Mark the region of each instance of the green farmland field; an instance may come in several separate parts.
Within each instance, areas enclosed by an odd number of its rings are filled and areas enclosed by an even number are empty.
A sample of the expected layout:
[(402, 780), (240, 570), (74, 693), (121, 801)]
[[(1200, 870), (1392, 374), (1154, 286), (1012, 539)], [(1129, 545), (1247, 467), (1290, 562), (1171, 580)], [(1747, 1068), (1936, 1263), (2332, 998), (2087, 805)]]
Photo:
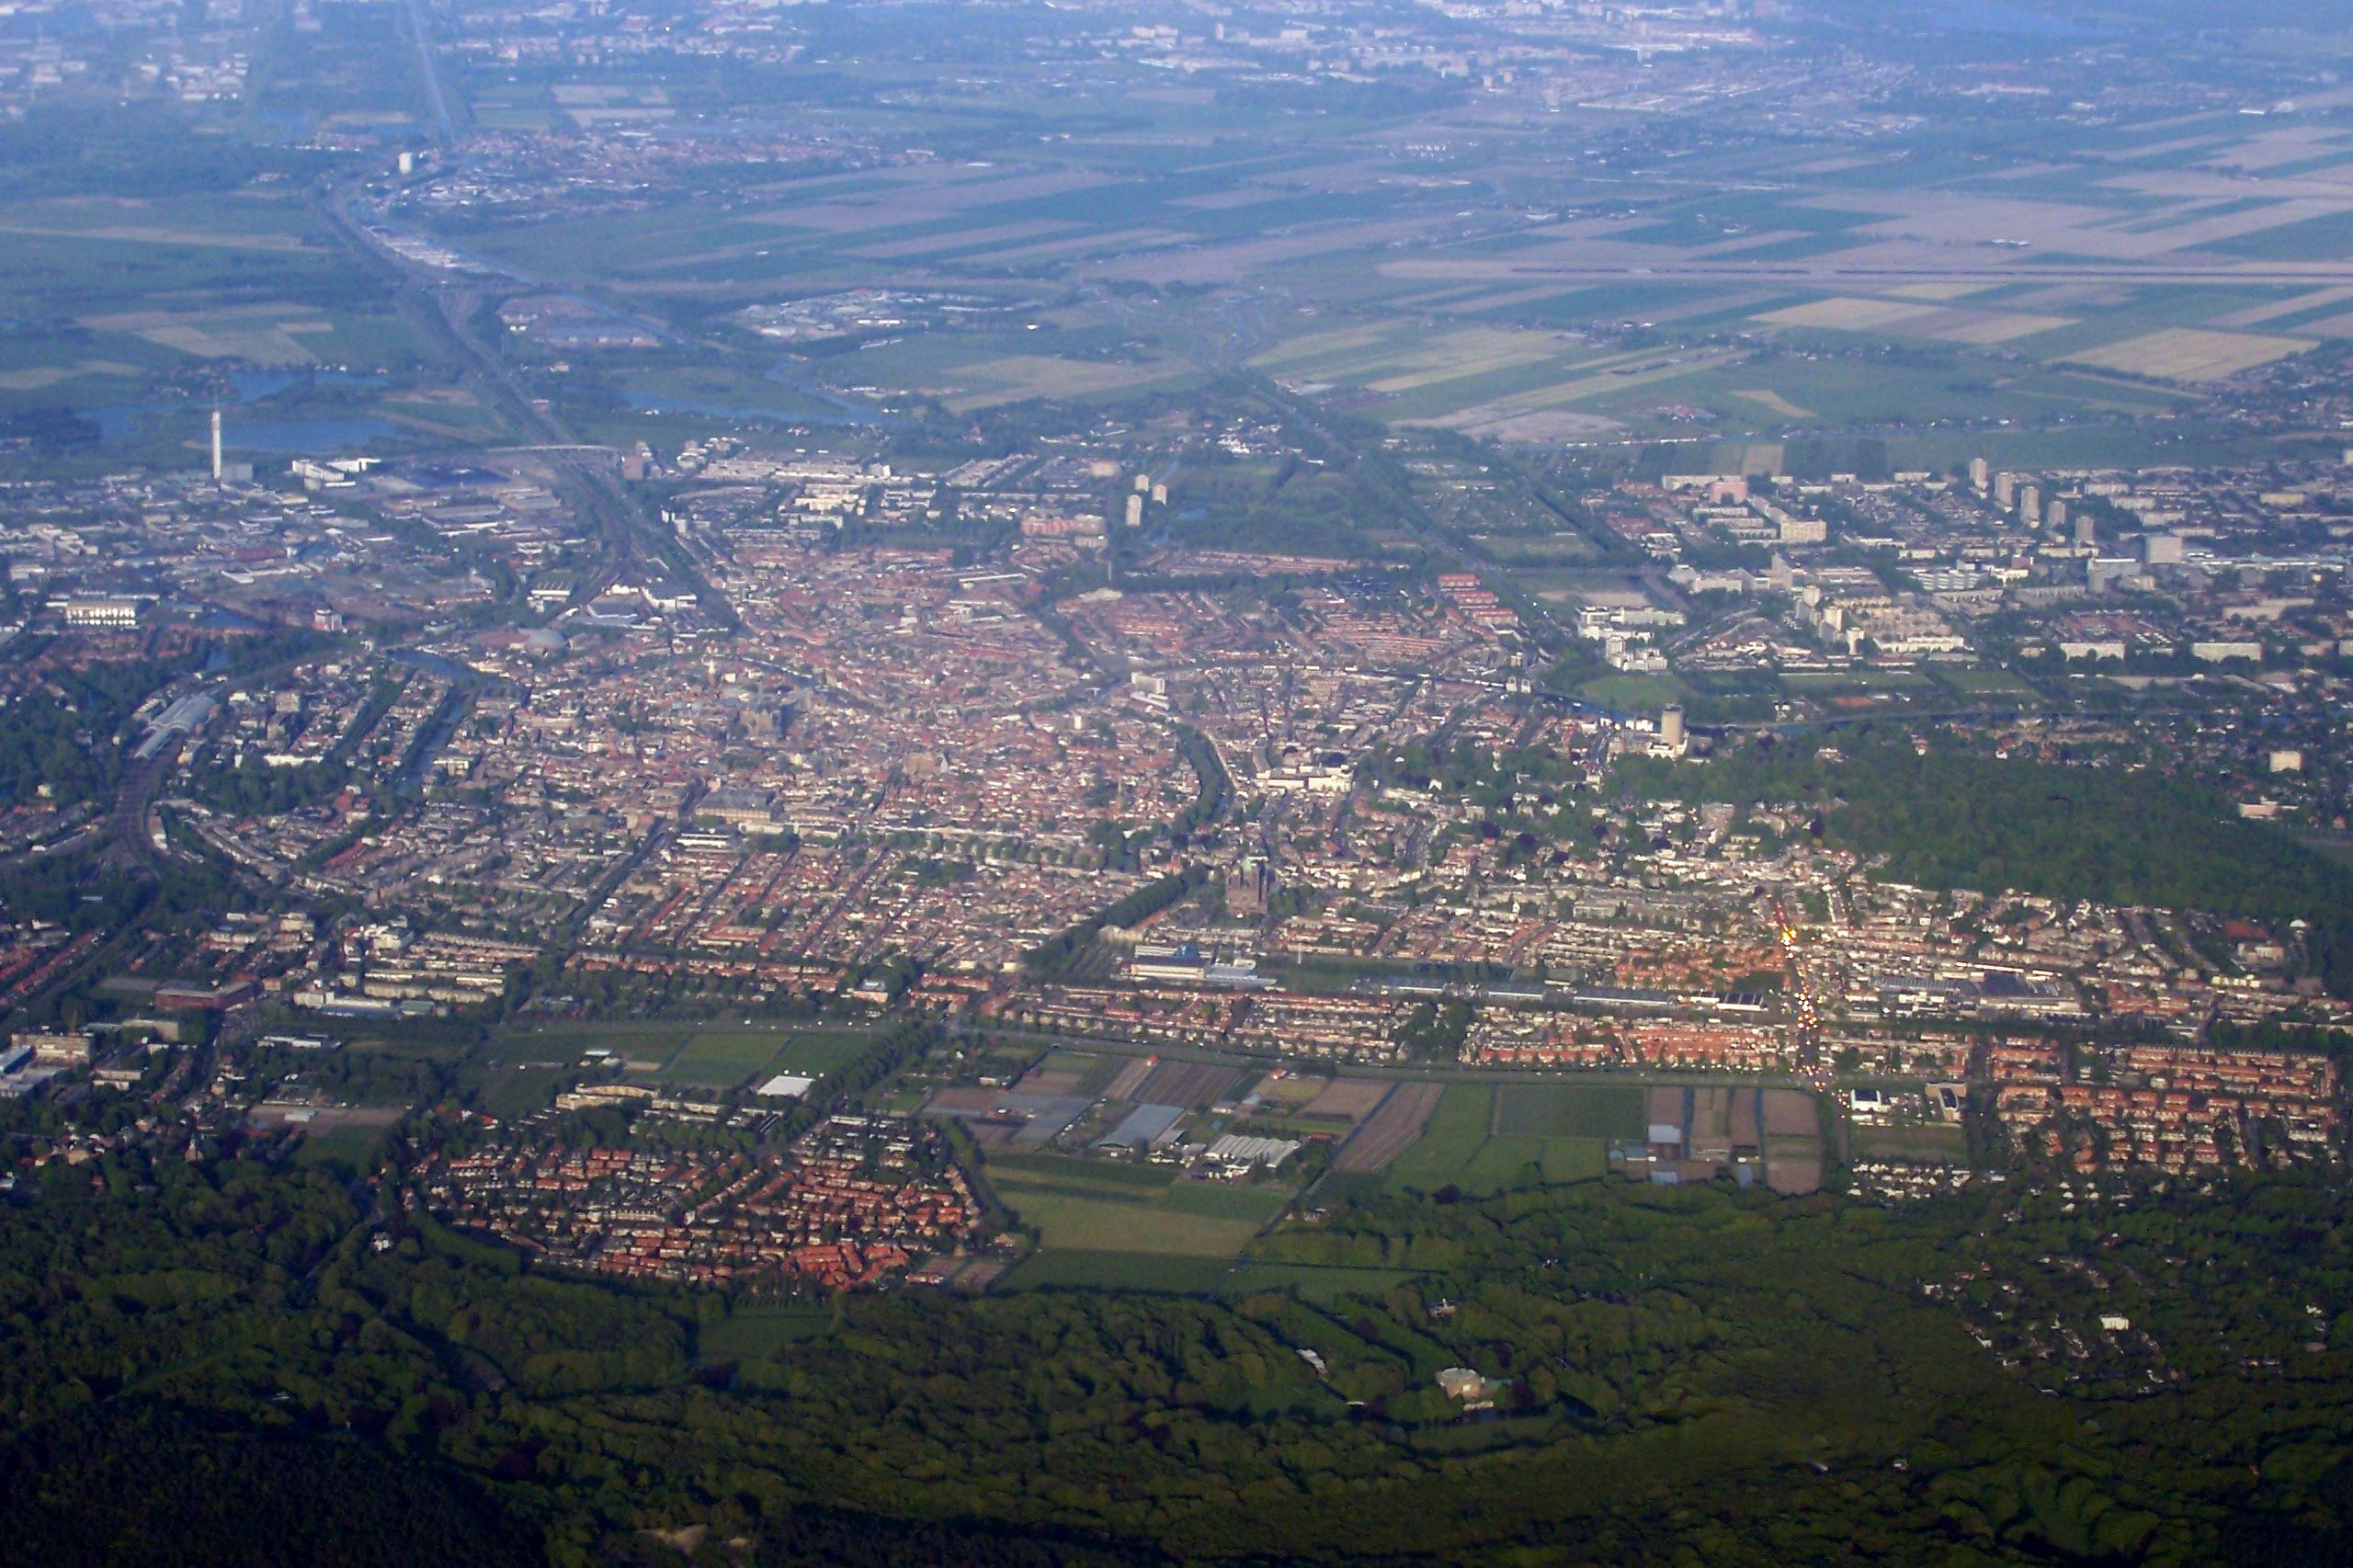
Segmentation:
[[(1552, 1184), (1588, 1179), (1607, 1171), (1604, 1139), (1611, 1134), (1598, 1131), (1568, 1136), (1558, 1130), (1571, 1126), (1598, 1129), (1621, 1125), (1625, 1102), (1608, 1096), (1596, 1101), (1531, 1099), (1509, 1111), (1511, 1131), (1498, 1134), (1497, 1094), (1518, 1097), (1525, 1086), (1449, 1086), (1421, 1139), (1392, 1162), (1385, 1173), (1385, 1189), (1393, 1192), (1435, 1192), (1450, 1186), (1468, 1197), (1523, 1185)], [(1578, 1096), (1622, 1096), (1633, 1091), (1562, 1087)]]

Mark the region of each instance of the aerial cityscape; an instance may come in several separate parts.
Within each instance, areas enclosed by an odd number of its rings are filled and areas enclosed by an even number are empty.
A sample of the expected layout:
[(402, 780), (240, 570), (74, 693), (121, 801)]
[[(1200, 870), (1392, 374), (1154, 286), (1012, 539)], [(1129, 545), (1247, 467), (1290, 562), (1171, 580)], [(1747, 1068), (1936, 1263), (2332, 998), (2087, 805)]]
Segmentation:
[(2320, 1564), (2353, 1556), (2353, 17), (2333, 5), (2169, 0), (0, 0), (0, 1563), (738, 1565)]

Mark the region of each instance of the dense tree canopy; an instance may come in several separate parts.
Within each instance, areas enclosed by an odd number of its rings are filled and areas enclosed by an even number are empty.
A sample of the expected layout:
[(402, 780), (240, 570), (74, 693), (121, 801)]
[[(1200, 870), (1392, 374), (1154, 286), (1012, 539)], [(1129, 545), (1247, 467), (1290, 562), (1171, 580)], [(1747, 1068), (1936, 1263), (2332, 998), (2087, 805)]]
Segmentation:
[[(512, 1254), (447, 1232), (369, 1190), (248, 1149), (193, 1162), (122, 1153), (43, 1167), (0, 1221), (0, 1494), (30, 1526), (0, 1558), (76, 1562), (63, 1520), (142, 1561), (150, 1519), (197, 1543), (238, 1521), (293, 1550), (339, 1520), (362, 1562), (394, 1504), (417, 1518), (412, 1561), (622, 1562), (743, 1540), (767, 1562), (1517, 1562), (1531, 1547), (1570, 1561), (2308, 1561), (2346, 1551), (2353, 1473), (2353, 1252), (2343, 1193), (2288, 1177), (2133, 1193), (2100, 1207), (1998, 1187), (1898, 1211), (1719, 1188), (1529, 1187), (1481, 1202), (1381, 1201), (1279, 1231), (1259, 1247), (1262, 1287), (1211, 1300), (1143, 1293), (881, 1294), (784, 1308), (542, 1277)], [(1460, 1365), (1487, 1378), (1494, 1408), (1466, 1413), (1436, 1376)], [(203, 1464), (170, 1461), (200, 1439)]]

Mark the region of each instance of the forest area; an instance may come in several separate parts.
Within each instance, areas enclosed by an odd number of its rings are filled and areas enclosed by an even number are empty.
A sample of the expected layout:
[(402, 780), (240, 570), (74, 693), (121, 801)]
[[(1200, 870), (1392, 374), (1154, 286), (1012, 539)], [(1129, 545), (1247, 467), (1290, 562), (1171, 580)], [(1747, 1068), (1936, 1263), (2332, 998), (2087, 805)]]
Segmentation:
[[(2341, 1558), (2353, 1485), (2353, 1270), (2343, 1192), (2287, 1176), (2136, 1193), (2130, 1207), (2078, 1213), (2053, 1190), (1981, 1191), (1896, 1211), (1714, 1188), (1528, 1187), (1473, 1203), (1380, 1199), (1272, 1233), (1253, 1260), (1327, 1282), (1208, 1296), (1051, 1290), (969, 1300), (902, 1291), (780, 1306), (707, 1292), (614, 1289), (534, 1270), (520, 1255), (451, 1233), (331, 1167), (278, 1164), (267, 1141), (178, 1158), (131, 1152), (43, 1166), (0, 1231), (0, 1478), (11, 1562), (221, 1561), (223, 1541), (267, 1540), (290, 1562), (331, 1529), (355, 1561), (587, 1562), (680, 1560), (835, 1562), (1520, 1562), (1530, 1548), (1583, 1561), (2264, 1562)], [(1476, 1372), (1487, 1397), (1472, 1410), (1438, 1381), (1450, 1368)]]

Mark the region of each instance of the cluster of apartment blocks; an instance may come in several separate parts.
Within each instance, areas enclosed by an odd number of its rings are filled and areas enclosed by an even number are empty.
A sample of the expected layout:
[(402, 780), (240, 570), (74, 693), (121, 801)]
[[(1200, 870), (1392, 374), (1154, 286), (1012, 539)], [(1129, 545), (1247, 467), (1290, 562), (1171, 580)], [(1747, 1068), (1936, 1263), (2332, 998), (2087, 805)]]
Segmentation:
[[(1877, 662), (1968, 658), (1969, 632), (1960, 624), (2004, 608), (2031, 612), (2128, 604), (2148, 608), (2163, 620), (2134, 640), (2055, 628), (2052, 644), (2070, 660), (2123, 660), (2142, 653), (2183, 654), (2206, 665), (2342, 656), (2353, 644), (2353, 621), (2319, 608), (2313, 595), (2232, 585), (2238, 574), (2342, 575), (2353, 530), (2340, 517), (2347, 465), (2311, 462), (2257, 471), (2069, 471), (2039, 477), (1995, 472), (1980, 460), (1961, 485), (1922, 472), (1869, 483), (1851, 475), (1776, 487), (1796, 511), (1749, 495), (1747, 481), (1733, 475), (1669, 475), (1659, 487), (1630, 482), (1587, 498), (1619, 531), (1661, 558), (1674, 559), (1687, 543), (1731, 541), (1790, 551), (1801, 565), (1775, 557), (1769, 573), (1676, 565), (1669, 575), (1688, 593), (1820, 595), (1793, 607), (1792, 620), (1830, 646), (1832, 662), (1854, 657), (1868, 640)], [(1737, 618), (1722, 633), (1687, 643), (1675, 661), (1696, 668), (1809, 667), (1803, 648), (1779, 644), (1750, 618)], [(1804, 552), (1827, 540), (1874, 554), (1918, 588), (1893, 591), (1881, 570), (1819, 564)]]
[(326, 979), (285, 986), (294, 1006), (331, 1016), (370, 1017), (428, 1015), (486, 1003), (504, 995), (514, 971), (538, 956), (539, 947), (444, 931), (397, 940), (388, 932), (362, 949), (366, 956), (350, 970)]

